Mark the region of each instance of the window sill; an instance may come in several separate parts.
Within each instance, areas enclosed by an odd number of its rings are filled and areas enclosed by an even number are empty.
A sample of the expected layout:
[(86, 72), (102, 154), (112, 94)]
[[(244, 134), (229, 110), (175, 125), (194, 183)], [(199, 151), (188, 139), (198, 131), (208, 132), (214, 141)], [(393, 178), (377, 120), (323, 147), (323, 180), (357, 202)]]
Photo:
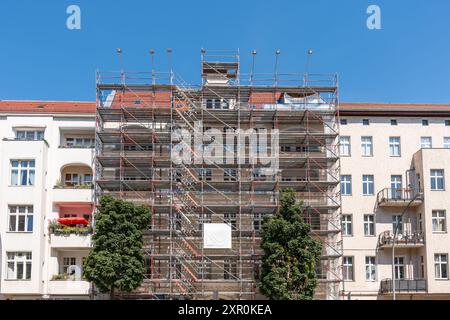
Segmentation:
[(3, 281), (10, 282), (32, 282), (32, 280), (30, 279), (6, 279)]
[(34, 185), (28, 185), (30, 186), (23, 185), (25, 186), (19, 185), (10, 185), (7, 187), (14, 188), (32, 188), (36, 186)]
[(433, 280), (438, 281), (449, 281), (449, 279), (447, 278), (436, 278)]
[(6, 234), (21, 234), (19, 235), (28, 234), (33, 234), (33, 231), (29, 232), (30, 231), (7, 231)]

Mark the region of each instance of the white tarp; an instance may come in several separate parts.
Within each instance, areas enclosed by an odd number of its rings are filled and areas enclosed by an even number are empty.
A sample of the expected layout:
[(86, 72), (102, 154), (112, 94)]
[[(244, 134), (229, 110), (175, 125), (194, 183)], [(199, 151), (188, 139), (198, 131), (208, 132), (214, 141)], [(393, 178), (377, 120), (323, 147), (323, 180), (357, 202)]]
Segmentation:
[(203, 244), (205, 249), (232, 249), (232, 231), (231, 226), (227, 224), (217, 223), (204, 223), (203, 226)]

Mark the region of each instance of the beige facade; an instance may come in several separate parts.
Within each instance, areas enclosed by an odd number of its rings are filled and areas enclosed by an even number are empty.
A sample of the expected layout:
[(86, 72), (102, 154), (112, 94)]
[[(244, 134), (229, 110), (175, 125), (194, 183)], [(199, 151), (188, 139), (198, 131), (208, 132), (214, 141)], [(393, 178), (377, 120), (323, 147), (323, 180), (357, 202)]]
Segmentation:
[[(448, 256), (450, 252), (450, 237), (447, 232), (447, 222), (450, 205), (448, 189), (450, 156), (450, 147), (446, 138), (450, 136), (450, 107), (436, 106), (400, 105), (391, 106), (344, 104), (341, 108), (341, 174), (345, 183), (341, 184), (342, 202), (344, 251), (343, 260), (343, 295), (345, 299), (392, 299), (392, 251), (395, 244), (396, 299), (450, 299), (450, 284), (448, 272)], [(397, 234), (394, 238), (394, 221), (399, 221)], [(351, 187), (346, 183), (351, 175)]]

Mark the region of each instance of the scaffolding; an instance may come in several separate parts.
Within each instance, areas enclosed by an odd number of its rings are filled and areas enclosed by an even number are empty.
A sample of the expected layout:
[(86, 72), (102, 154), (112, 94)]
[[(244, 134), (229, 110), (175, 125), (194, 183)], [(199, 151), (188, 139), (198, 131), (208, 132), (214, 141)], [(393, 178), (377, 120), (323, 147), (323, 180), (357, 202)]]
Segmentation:
[[(292, 74), (240, 74), (239, 51), (201, 51), (201, 85), (189, 85), (171, 69), (167, 72), (131, 72), (121, 71), (97, 72), (96, 151), (96, 197), (106, 194), (147, 206), (151, 209), (151, 226), (145, 233), (146, 274), (144, 284), (135, 293), (121, 296), (125, 298), (153, 299), (260, 299), (256, 283), (259, 276), (262, 251), (259, 245), (262, 220), (266, 214), (275, 214), (279, 209), (279, 194), (285, 188), (293, 188), (305, 205), (304, 217), (311, 226), (312, 234), (323, 242), (321, 262), (317, 270), (320, 283), (316, 291), (316, 299), (339, 299), (342, 288), (341, 271), (342, 242), (340, 220), (341, 197), (339, 188), (340, 170), (338, 139), (339, 126), (338, 89), (338, 75)], [(228, 249), (206, 249), (203, 245), (203, 225), (207, 223), (226, 223), (232, 228), (232, 247)], [(266, 164), (277, 160), (277, 170), (267, 170), (267, 166), (251, 160), (250, 138), (246, 133), (250, 129), (268, 134), (268, 144), (263, 156)], [(233, 160), (221, 162), (207, 150), (217, 148), (217, 131), (225, 137), (231, 133), (233, 140), (223, 144), (223, 152)], [(202, 161), (172, 161), (181, 148)], [(180, 131), (188, 132), (192, 140), (180, 139)]]

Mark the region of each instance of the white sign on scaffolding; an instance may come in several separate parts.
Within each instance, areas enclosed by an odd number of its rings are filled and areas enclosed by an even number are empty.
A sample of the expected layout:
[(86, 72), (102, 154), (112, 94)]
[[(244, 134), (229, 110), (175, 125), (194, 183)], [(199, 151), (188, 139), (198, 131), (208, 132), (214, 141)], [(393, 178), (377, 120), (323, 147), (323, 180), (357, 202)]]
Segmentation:
[(206, 249), (232, 249), (232, 229), (230, 225), (222, 223), (204, 223), (203, 226), (203, 247)]

